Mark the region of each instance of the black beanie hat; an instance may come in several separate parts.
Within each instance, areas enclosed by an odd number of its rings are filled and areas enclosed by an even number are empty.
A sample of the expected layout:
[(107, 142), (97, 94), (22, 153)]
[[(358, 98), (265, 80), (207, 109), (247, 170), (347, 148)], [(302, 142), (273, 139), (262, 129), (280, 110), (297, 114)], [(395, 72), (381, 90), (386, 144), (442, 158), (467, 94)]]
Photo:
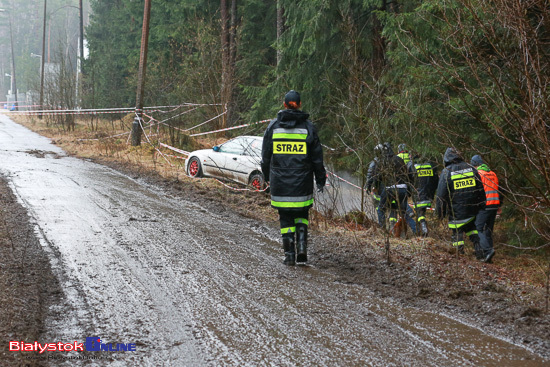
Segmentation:
[(284, 103), (288, 105), (289, 105), (289, 102), (296, 102), (297, 105), (299, 105), (301, 101), (299, 93), (293, 90), (291, 90), (285, 94)]
[(482, 165), (484, 162), (481, 156), (479, 155), (474, 155), (471, 159), (471, 165), (476, 167)]

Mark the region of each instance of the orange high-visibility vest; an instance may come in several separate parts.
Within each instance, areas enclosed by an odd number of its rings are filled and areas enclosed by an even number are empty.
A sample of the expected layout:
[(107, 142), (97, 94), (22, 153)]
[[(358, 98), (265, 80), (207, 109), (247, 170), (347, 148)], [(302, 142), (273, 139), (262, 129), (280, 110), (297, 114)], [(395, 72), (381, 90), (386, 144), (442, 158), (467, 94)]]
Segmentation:
[(496, 208), (500, 206), (500, 202), (498, 190), (499, 186), (498, 183), (498, 179), (496, 175), (493, 171), (489, 171), (479, 170), (479, 171), (486, 195), (486, 209)]

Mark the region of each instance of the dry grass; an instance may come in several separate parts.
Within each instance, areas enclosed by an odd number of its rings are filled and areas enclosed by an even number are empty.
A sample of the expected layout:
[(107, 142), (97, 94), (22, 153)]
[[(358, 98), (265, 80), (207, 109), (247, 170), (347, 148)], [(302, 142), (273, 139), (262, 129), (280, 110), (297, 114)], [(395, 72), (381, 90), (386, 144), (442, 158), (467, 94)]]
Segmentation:
[[(86, 119), (78, 121), (74, 131), (68, 132), (54, 125), (46, 125), (47, 121), (33, 118), (18, 117), (18, 122), (41, 134), (49, 137), (71, 155), (98, 160), (106, 164), (122, 165), (140, 173), (159, 175), (165, 180), (177, 183), (176, 190), (191, 190), (194, 195), (198, 195), (227, 205), (242, 215), (253, 218), (261, 218), (276, 223), (276, 212), (269, 207), (269, 202), (265, 194), (232, 191), (212, 179), (191, 179), (186, 176), (183, 168), (184, 160), (160, 156), (156, 149), (159, 140), (170, 143), (171, 136), (162, 129), (158, 131), (150, 131), (152, 146), (145, 137), (140, 147), (132, 147), (128, 144), (129, 134), (111, 138), (106, 137), (129, 132), (132, 119), (132, 115), (117, 121), (95, 120), (93, 127)], [(463, 268), (460, 273), (471, 278), (472, 283), (484, 279), (492, 279), (503, 286), (514, 287), (528, 286), (531, 294), (532, 287), (544, 291), (548, 278), (548, 260), (543, 256), (526, 252), (518, 254), (500, 245), (497, 237), (495, 242), (496, 256), (492, 265), (481, 264), (475, 260), (470, 246), (467, 250), (468, 256), (459, 258), (454, 255), (454, 250), (450, 245), (450, 233), (444, 225), (433, 218), (433, 213), (427, 213), (431, 232), (430, 238), (426, 239), (415, 238), (409, 233), (410, 239), (390, 238), (390, 249), (394, 259), (412, 259), (429, 263), (430, 272), (442, 277), (451, 276), (450, 266)], [(385, 235), (376, 224), (359, 214), (338, 218), (328, 218), (317, 212), (313, 212), (311, 223), (314, 228), (325, 235), (337, 235), (364, 246), (368, 244), (376, 248), (385, 249)], [(184, 138), (185, 145), (178, 148), (189, 150), (211, 147), (225, 141), (223, 137), (207, 136), (199, 140)], [(237, 184), (229, 183), (230, 186), (241, 188)], [(163, 153), (176, 153), (163, 149)], [(496, 232), (500, 231), (497, 224)], [(540, 299), (540, 294), (535, 297)]]

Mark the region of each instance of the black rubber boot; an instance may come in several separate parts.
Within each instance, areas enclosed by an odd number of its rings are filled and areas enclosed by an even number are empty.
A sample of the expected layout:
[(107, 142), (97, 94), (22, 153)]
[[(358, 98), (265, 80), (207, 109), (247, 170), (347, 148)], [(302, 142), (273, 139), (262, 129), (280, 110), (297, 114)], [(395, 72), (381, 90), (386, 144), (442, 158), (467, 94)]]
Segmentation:
[(483, 260), (485, 257), (481, 248), (480, 243), (476, 241), (477, 242), (473, 242), (475, 253), (476, 258), (479, 260)]
[(307, 262), (307, 227), (302, 225), (297, 228), (297, 262)]
[(483, 262), (488, 263), (492, 263), (492, 258), (493, 258), (495, 254), (495, 250), (493, 249), (491, 249), (487, 252), (486, 252), (481, 260)]
[(423, 237), (427, 237), (428, 235), (428, 229), (426, 221), (422, 220), (423, 221), (420, 221), (421, 232)]
[(283, 247), (285, 255), (285, 258), (283, 262), (286, 265), (292, 266), (295, 265), (295, 246), (294, 239), (289, 237), (283, 237)]

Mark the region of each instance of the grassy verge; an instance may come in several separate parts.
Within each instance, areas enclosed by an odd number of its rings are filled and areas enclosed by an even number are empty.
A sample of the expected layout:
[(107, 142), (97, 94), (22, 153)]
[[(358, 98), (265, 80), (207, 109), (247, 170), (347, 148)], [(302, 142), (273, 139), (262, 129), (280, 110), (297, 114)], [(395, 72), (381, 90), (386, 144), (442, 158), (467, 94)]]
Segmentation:
[[(548, 258), (546, 252), (520, 252), (502, 245), (506, 240), (499, 235), (499, 223), (496, 229), (495, 247), (497, 254), (492, 265), (480, 264), (474, 257), (469, 247), (467, 256), (458, 257), (450, 246), (450, 233), (444, 224), (438, 222), (428, 214), (431, 231), (430, 238), (389, 238), (371, 221), (360, 213), (334, 218), (315, 211), (312, 215), (311, 225), (320, 236), (327, 238), (327, 242), (336, 246), (323, 250), (344, 258), (350, 253), (365, 257), (373, 256), (402, 265), (406, 270), (426, 275), (445, 283), (459, 282), (463, 288), (483, 287), (493, 283), (495, 289), (510, 289), (516, 301), (547, 311), (547, 290), (549, 271)], [(182, 160), (160, 155), (157, 149), (159, 140), (175, 146), (183, 140), (174, 139), (173, 132), (162, 130), (150, 131), (140, 147), (131, 147), (128, 143), (128, 135), (112, 136), (130, 132), (131, 117), (117, 121), (96, 120), (94, 124), (78, 121), (74, 130), (69, 132), (38, 118), (18, 117), (18, 122), (43, 135), (47, 136), (71, 155), (93, 159), (141, 175), (153, 176), (190, 196), (200, 197), (204, 200), (227, 206), (242, 215), (270, 222), (276, 227), (277, 213), (269, 207), (268, 195), (261, 193), (234, 191), (211, 179), (190, 179), (185, 174)], [(224, 138), (206, 138), (201, 140), (183, 139), (184, 145), (178, 147), (189, 150), (212, 146), (221, 143)], [(241, 188), (236, 184), (229, 182), (230, 186)], [(169, 154), (177, 154), (170, 151), (162, 150)]]

